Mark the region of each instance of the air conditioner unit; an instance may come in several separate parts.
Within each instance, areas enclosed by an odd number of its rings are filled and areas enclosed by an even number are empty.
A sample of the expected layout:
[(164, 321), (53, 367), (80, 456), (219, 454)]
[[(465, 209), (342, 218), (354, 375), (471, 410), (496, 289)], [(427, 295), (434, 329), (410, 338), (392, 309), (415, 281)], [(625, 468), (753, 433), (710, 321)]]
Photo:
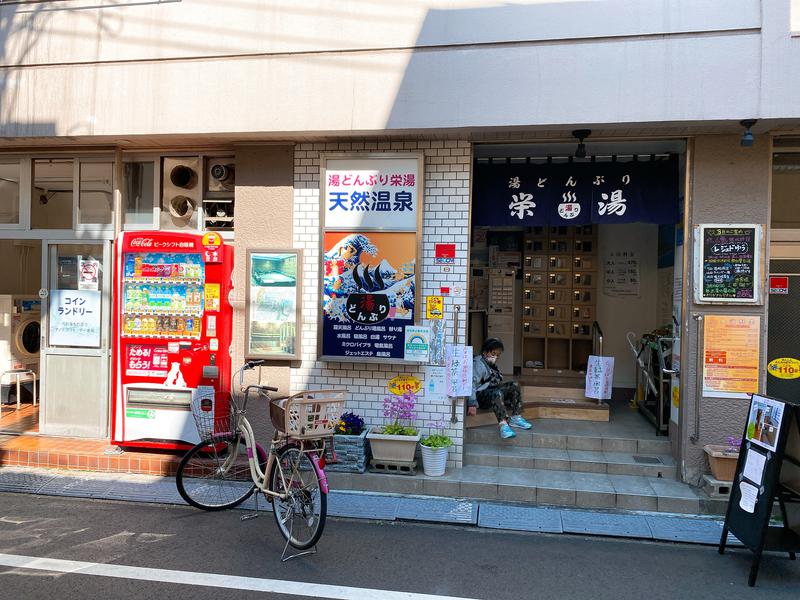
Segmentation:
[(162, 229), (173, 230), (197, 230), (202, 210), (202, 200), (201, 161), (199, 157), (163, 157), (162, 162), (162, 195), (160, 223)]

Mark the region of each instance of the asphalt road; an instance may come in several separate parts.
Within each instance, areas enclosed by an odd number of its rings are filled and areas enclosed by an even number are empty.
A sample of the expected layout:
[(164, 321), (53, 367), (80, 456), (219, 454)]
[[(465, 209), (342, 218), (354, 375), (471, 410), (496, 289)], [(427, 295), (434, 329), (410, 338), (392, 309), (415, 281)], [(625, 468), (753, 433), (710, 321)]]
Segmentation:
[[(207, 513), (187, 507), (1, 493), (0, 498), (0, 565), (23, 564), (37, 568), (0, 567), (0, 599), (111, 599), (166, 598), (170, 600), (331, 597), (372, 599), (392, 596), (388, 592), (408, 592), (407, 600), (421, 600), (420, 594), (492, 600), (527, 598), (613, 599), (646, 598), (728, 599), (737, 597), (797, 600), (800, 595), (800, 561), (789, 561), (785, 555), (765, 555), (756, 589), (746, 587), (751, 554), (737, 548), (720, 557), (714, 547), (562, 535), (511, 533), (474, 528), (401, 522), (389, 523), (329, 519), (318, 554), (281, 563), (282, 539), (269, 512), (254, 520), (240, 522), (241, 511)], [(33, 564), (27, 556), (58, 560)], [(80, 566), (89, 574), (69, 572)], [(77, 565), (69, 561), (82, 561), (93, 565)], [(311, 588), (309, 584), (324, 584), (324, 588)], [(208, 573), (216, 577), (201, 580)]]

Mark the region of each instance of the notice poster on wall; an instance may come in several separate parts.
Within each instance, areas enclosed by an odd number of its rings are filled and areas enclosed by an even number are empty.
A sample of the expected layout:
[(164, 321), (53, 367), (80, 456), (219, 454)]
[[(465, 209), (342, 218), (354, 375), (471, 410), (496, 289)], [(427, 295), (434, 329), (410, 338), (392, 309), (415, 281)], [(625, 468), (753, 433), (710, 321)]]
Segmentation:
[(758, 393), (760, 346), (760, 316), (744, 315), (706, 315), (704, 321), (703, 376), (703, 395), (709, 397), (732, 398), (749, 398), (750, 394)]
[(427, 362), (429, 355), (431, 331), (429, 327), (423, 326), (406, 326), (405, 332), (404, 360)]
[(93, 290), (51, 290), (48, 301), (49, 342), (49, 346), (65, 346), (95, 348), (100, 347), (101, 313), (101, 292)]
[(604, 258), (604, 295), (611, 297), (640, 297), (640, 263), (638, 255), (633, 250), (623, 250), (609, 253)]
[(695, 232), (695, 301), (700, 302), (709, 302), (756, 303), (760, 302), (760, 262), (761, 226), (753, 224), (747, 225), (709, 225), (698, 225)]
[(326, 232), (324, 236), (322, 323), (322, 353), (324, 357), (363, 359), (374, 358), (389, 358), (405, 360), (405, 328), (414, 325), (416, 305), (416, 269), (417, 235), (412, 232)]

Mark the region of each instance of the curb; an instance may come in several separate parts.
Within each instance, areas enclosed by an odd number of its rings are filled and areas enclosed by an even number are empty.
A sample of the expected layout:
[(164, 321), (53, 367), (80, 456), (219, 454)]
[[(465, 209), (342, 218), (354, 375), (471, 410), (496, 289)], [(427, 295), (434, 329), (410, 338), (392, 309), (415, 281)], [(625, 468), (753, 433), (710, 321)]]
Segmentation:
[[(386, 521), (424, 522), (465, 525), (506, 531), (585, 535), (710, 545), (718, 545), (724, 522), (718, 518), (664, 513), (563, 508), (482, 500), (424, 496), (414, 496), (343, 490), (331, 492), (328, 497), (328, 516)], [(0, 472), (0, 492), (182, 505), (187, 505), (179, 495), (172, 477), (113, 473), (82, 472), (18, 467), (1, 467)], [(253, 497), (236, 508), (240, 510), (255, 510), (255, 501)], [(269, 502), (259, 502), (259, 510), (272, 510)], [(728, 545), (741, 545), (737, 539), (729, 534)]]

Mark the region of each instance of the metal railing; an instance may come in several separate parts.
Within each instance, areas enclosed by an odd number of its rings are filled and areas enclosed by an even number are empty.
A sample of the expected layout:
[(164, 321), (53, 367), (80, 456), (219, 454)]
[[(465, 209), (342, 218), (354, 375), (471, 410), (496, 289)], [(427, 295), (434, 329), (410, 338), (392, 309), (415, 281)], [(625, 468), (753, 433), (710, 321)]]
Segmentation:
[(594, 321), (592, 325), (592, 354), (598, 356), (603, 356), (603, 333), (601, 328), (598, 322)]

